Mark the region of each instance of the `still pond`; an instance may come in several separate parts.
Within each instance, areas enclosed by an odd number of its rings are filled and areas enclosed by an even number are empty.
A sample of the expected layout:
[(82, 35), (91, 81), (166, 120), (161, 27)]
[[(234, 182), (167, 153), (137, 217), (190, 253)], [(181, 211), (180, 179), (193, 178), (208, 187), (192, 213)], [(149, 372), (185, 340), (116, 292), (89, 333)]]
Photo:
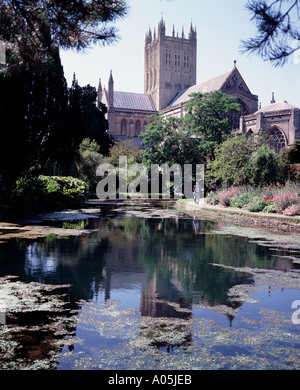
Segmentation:
[(120, 369), (180, 369), (300, 369), (300, 318), (292, 304), (300, 298), (300, 248), (299, 235), (275, 233), (191, 217), (179, 212), (172, 203), (107, 203), (90, 205), (99, 209), (99, 213), (80, 220), (45, 220), (41, 224), (58, 228), (83, 230), (84, 234), (58, 237), (54, 235), (36, 239), (12, 238), (0, 243), (0, 277), (13, 274), (26, 282), (34, 282), (44, 285), (70, 285), (65, 304), (70, 306), (70, 310), (56, 318), (54, 314), (28, 312), (27, 316), (16, 313), (0, 326), (0, 369), (40, 368), (62, 370), (91, 369), (95, 370)]

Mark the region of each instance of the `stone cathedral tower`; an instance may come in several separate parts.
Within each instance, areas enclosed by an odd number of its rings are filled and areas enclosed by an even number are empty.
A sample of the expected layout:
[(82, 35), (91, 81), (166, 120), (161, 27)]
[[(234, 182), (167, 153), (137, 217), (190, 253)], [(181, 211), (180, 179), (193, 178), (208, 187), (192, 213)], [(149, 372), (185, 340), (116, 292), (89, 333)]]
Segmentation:
[(197, 38), (196, 29), (191, 25), (189, 35), (186, 39), (183, 29), (181, 36), (175, 35), (174, 26), (172, 36), (166, 36), (165, 22), (162, 18), (158, 25), (158, 31), (154, 30), (152, 34), (151, 28), (146, 35), (145, 42), (144, 86), (144, 92), (152, 96), (156, 109), (159, 111), (167, 107), (170, 102), (174, 99), (177, 93), (190, 87), (196, 84), (197, 46)]

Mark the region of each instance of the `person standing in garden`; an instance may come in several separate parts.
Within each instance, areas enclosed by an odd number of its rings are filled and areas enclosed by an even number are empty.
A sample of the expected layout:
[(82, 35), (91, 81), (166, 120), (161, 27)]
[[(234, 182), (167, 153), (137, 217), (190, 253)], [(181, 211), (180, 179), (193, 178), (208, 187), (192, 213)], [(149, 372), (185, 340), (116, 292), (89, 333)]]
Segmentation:
[(199, 206), (200, 194), (200, 187), (199, 182), (196, 182), (196, 185), (194, 187), (194, 200), (195, 204), (198, 204)]

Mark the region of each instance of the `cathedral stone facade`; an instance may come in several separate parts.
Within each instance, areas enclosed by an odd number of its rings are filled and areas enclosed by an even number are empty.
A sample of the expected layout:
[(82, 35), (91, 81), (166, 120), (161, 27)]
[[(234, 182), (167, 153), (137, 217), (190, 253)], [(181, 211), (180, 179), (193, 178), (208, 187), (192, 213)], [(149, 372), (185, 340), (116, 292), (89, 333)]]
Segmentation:
[(114, 91), (114, 82), (112, 72), (110, 74), (108, 85), (108, 90), (102, 88), (101, 80), (99, 81), (98, 92), (98, 102), (104, 103), (107, 108), (107, 117), (109, 124), (109, 128), (108, 132), (111, 137), (117, 140), (123, 140), (131, 137), (139, 147), (139, 143), (140, 145), (139, 134), (145, 131), (150, 121), (149, 116), (158, 114), (153, 102), (151, 95), (127, 92)]
[(253, 114), (242, 117), (240, 131), (249, 135), (254, 135), (260, 132), (267, 134), (270, 138), (270, 144), (277, 153), (283, 148), (292, 145), (294, 141), (300, 139), (300, 112), (299, 108), (287, 102), (287, 101), (276, 103), (273, 93), (272, 97), (271, 104), (258, 110)]
[[(261, 125), (278, 135), (278, 141), (281, 133), (283, 138), (279, 143), (286, 146), (290, 145), (294, 139), (299, 139), (299, 110), (295, 107), (274, 106), (270, 109), (266, 107), (265, 112), (258, 110), (258, 97), (252, 94), (234, 62), (233, 68), (223, 74), (196, 85), (197, 71), (197, 37), (196, 28), (191, 24), (187, 38), (184, 31), (179, 35), (174, 28), (171, 36), (166, 36), (166, 28), (163, 18), (154, 31), (149, 30), (146, 34), (145, 41), (144, 74), (144, 93), (136, 93), (115, 91), (112, 71), (109, 78), (108, 89), (103, 88), (100, 80), (98, 90), (98, 102), (104, 103), (107, 107), (107, 113), (109, 124), (108, 132), (116, 141), (131, 138), (136, 145), (140, 146), (140, 133), (145, 131), (150, 121), (150, 116), (160, 114), (166, 117), (172, 116), (181, 117), (185, 116), (185, 106), (189, 100), (191, 94), (196, 92), (209, 93), (218, 90), (236, 98), (241, 108), (241, 115), (233, 114), (230, 119), (233, 128), (238, 129), (242, 132), (256, 132)], [(280, 125), (273, 122), (273, 127), (269, 128), (269, 117), (280, 119)], [(290, 123), (283, 126), (283, 120)], [(278, 115), (273, 113), (278, 109)], [(281, 148), (275, 146), (276, 150)]]
[(152, 96), (156, 109), (159, 111), (166, 108), (178, 93), (196, 84), (197, 48), (197, 35), (195, 29), (191, 26), (188, 38), (186, 38), (183, 30), (181, 36), (175, 36), (174, 26), (172, 36), (166, 36), (165, 22), (161, 20), (158, 26), (157, 34), (154, 29), (153, 37), (150, 29), (146, 36), (145, 42), (144, 79), (144, 92)]

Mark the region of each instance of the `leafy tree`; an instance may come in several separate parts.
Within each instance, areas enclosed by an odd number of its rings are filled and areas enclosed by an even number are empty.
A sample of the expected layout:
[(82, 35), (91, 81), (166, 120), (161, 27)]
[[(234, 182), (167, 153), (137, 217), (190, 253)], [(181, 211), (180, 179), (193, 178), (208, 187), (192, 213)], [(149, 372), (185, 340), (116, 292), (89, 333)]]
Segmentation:
[(280, 156), (281, 154), (281, 159), (285, 161), (287, 165), (288, 164), (295, 164), (300, 163), (300, 140), (295, 140), (293, 144), (288, 148), (283, 148), (281, 151)]
[(252, 16), (251, 20), (255, 22), (257, 29), (257, 36), (242, 42), (244, 52), (257, 53), (262, 59), (271, 61), (275, 66), (282, 65), (286, 62), (291, 55), (300, 49), (300, 35), (299, 26), (300, 4), (300, 0), (249, 0), (245, 7), (251, 12)]
[[(132, 176), (130, 171), (129, 171), (131, 167), (135, 164), (140, 164), (142, 161), (141, 156), (140, 149), (134, 145), (132, 139), (126, 139), (128, 140), (117, 142), (115, 143), (110, 150), (109, 156), (105, 158), (103, 162), (113, 165), (116, 169), (116, 176), (117, 174), (116, 181), (117, 187), (122, 194), (123, 190), (118, 187), (122, 179), (122, 183), (126, 182), (127, 184), (138, 177), (141, 173), (137, 172)], [(119, 157), (124, 157), (127, 156), (127, 172), (120, 168), (125, 168), (125, 165), (120, 167), (119, 162), (120, 162)]]
[(252, 137), (247, 137), (243, 134), (238, 134), (229, 138), (217, 147), (215, 151), (215, 160), (209, 163), (207, 168), (206, 177), (208, 186), (219, 181), (220, 184), (231, 185), (242, 185), (247, 183), (249, 179), (247, 172), (247, 165), (250, 157), (256, 148), (256, 143)]
[(122, 156), (127, 156), (127, 163), (129, 168), (132, 164), (133, 164), (142, 162), (141, 157), (140, 149), (133, 144), (132, 140), (126, 140), (124, 141), (118, 142), (114, 144), (110, 150), (109, 156), (107, 160), (109, 163), (117, 167), (119, 163), (119, 157)]
[(53, 0), (3, 0), (0, 5), (0, 39), (7, 43), (7, 54), (8, 62), (6, 70), (12, 71), (21, 67), (31, 68), (35, 66), (51, 62), (58, 48), (81, 50), (94, 43), (110, 43), (117, 38), (117, 30), (111, 23), (126, 14), (127, 8), (124, 0), (79, 0), (75, 1)]
[(154, 116), (145, 133), (141, 134), (143, 138), (143, 145), (147, 145), (147, 148), (141, 152), (144, 164), (149, 167), (153, 164), (167, 164), (170, 166), (176, 163), (182, 166), (185, 164), (199, 164), (203, 163), (203, 157), (198, 147), (199, 143), (199, 139), (191, 138), (182, 126), (182, 120), (175, 117), (164, 118), (160, 116)]
[(183, 125), (187, 129), (187, 134), (198, 138), (199, 145), (199, 149), (203, 156), (210, 160), (214, 159), (214, 149), (220, 144), (232, 133), (232, 126), (230, 125), (229, 116), (232, 113), (240, 113), (240, 107), (235, 98), (219, 91), (215, 91), (211, 93), (197, 93), (191, 94), (191, 98), (186, 107), (186, 113)]
[(250, 179), (250, 183), (256, 186), (265, 186), (279, 182), (279, 174), (280, 170), (279, 163), (279, 157), (277, 153), (266, 144), (259, 147), (251, 156), (248, 163), (248, 174)]
[(100, 152), (100, 147), (95, 141), (88, 138), (84, 138), (81, 143), (75, 159), (75, 165), (77, 170), (76, 175), (80, 180), (82, 180), (88, 184), (91, 191), (95, 190), (95, 187), (97, 183), (96, 170), (99, 165), (103, 160), (103, 156)]
[(295, 140), (293, 144), (288, 148), (283, 148), (280, 153), (280, 165), (281, 175), (286, 179), (293, 181), (300, 181), (300, 140)]

